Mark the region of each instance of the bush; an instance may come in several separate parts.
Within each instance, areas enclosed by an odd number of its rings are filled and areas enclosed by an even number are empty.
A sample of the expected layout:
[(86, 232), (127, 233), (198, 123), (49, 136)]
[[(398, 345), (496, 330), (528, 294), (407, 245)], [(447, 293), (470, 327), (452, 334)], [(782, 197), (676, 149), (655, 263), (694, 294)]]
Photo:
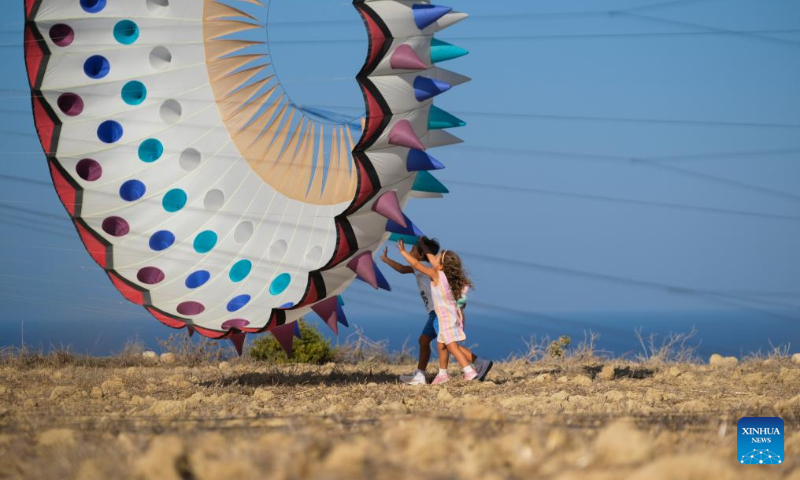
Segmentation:
[(265, 335), (252, 342), (250, 352), (252, 358), (272, 363), (299, 363), (322, 364), (333, 361), (336, 353), (327, 339), (314, 327), (308, 324), (303, 319), (298, 320), (300, 327), (301, 339), (295, 338), (293, 346), (293, 354), (291, 358), (286, 355), (279, 343), (273, 335)]

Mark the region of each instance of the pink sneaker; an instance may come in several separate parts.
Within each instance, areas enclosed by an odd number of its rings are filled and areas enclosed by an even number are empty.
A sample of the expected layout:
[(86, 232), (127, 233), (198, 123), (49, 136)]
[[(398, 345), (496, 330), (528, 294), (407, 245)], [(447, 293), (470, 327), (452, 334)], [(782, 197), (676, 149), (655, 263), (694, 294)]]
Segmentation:
[(431, 385), (441, 385), (450, 381), (450, 377), (448, 373), (438, 373), (431, 383)]
[(478, 378), (479, 374), (476, 372), (474, 368), (468, 372), (464, 372), (463, 375), (463, 380), (468, 381), (470, 381)]

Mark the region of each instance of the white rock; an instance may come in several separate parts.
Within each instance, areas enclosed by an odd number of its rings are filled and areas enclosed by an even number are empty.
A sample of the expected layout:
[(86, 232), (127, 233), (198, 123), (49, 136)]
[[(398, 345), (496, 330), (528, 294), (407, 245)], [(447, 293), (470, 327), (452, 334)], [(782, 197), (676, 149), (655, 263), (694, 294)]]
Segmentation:
[(167, 364), (171, 364), (175, 363), (177, 359), (174, 353), (171, 353), (167, 352), (169, 353), (164, 353), (160, 355), (159, 359), (161, 363)]

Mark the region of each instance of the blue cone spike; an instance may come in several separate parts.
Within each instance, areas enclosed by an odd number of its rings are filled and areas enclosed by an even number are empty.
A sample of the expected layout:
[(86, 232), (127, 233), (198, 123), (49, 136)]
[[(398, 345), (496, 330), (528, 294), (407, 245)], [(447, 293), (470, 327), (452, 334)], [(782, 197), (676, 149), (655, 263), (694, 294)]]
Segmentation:
[(296, 321), (294, 323), (294, 336), (299, 339), (302, 339), (299, 323), (300, 322)]
[(445, 168), (445, 166), (433, 157), (428, 154), (424, 151), (416, 149), (410, 149), (407, 158), (407, 168), (408, 172), (419, 171), (436, 170)]
[(451, 11), (452, 11), (452, 7), (424, 4), (416, 4), (412, 6), (414, 21), (417, 27), (421, 30), (423, 30)]
[(404, 227), (396, 223), (391, 220), (387, 220), (386, 231), (399, 234), (406, 235), (410, 235), (418, 237), (425, 236), (413, 223), (406, 215), (403, 215), (407, 225), (407, 227)]
[(389, 236), (389, 241), (396, 242), (400, 240), (403, 240), (405, 244), (410, 245), (415, 245), (419, 242), (419, 238), (415, 236), (393, 233)]
[(380, 288), (387, 291), (391, 291), (391, 288), (388, 282), (376, 265), (375, 266), (375, 273), (379, 288)]
[(467, 55), (470, 51), (435, 38), (433, 38), (431, 42), (431, 63), (437, 63), (461, 57)]
[(443, 184), (427, 171), (419, 171), (411, 190), (420, 192), (437, 193), (445, 194), (450, 192)]
[(346, 327), (349, 327), (349, 324), (345, 315), (344, 312), (342, 305), (341, 300), (337, 307), (337, 321)]
[(440, 80), (422, 76), (417, 76), (414, 81), (414, 90), (417, 101), (422, 102), (436, 96), (449, 90), (452, 86), (445, 82)]

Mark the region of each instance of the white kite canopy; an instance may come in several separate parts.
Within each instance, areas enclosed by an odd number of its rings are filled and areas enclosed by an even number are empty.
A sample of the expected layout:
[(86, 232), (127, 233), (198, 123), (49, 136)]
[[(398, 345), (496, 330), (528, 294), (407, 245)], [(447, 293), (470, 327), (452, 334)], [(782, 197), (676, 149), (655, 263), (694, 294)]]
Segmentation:
[(392, 234), (414, 238), (422, 233), (400, 210), (410, 196), (437, 198), (448, 191), (428, 171), (444, 167), (427, 150), (461, 141), (444, 130), (465, 123), (433, 105), (433, 97), (470, 79), (434, 66), (468, 52), (433, 38), (435, 33), (467, 17), (446, 7), (408, 0), (355, 0), (370, 36), (367, 60), (357, 79), (365, 97), (366, 115), (360, 122), (326, 122), (290, 102), (271, 64), (267, 37), (269, 0), (24, 0), (27, 18), (25, 43), (35, 122), (58, 193), (89, 252), (127, 299), (143, 306), (162, 323), (214, 338), (231, 338), (240, 349), (245, 334), (270, 331), (290, 350), (295, 320), (314, 309), (335, 331), (345, 320), (339, 295), (356, 277), (377, 288), (390, 289), (371, 257)]

